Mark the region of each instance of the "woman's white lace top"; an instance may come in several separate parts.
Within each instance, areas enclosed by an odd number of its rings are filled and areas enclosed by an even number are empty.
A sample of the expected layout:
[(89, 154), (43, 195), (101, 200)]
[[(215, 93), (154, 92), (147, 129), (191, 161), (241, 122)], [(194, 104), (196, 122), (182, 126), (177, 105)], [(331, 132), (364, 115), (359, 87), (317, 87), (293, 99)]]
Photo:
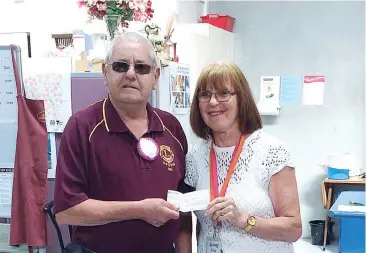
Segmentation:
[[(278, 172), (283, 168), (287, 166), (294, 167), (290, 159), (290, 154), (283, 144), (277, 139), (261, 129), (256, 131), (245, 140), (244, 146), (234, 172), (231, 178), (227, 189), (226, 196), (233, 197), (238, 208), (246, 211), (253, 215), (268, 218), (275, 217), (273, 206), (269, 194), (268, 189), (271, 176)], [(267, 241), (254, 236), (248, 232), (233, 226), (226, 222), (223, 222), (218, 234), (221, 242), (224, 253), (293, 253), (294, 251), (292, 243), (275, 241)], [(185, 182), (197, 190), (210, 189), (209, 154), (211, 140), (203, 140), (202, 142), (192, 147), (186, 158), (186, 175)], [(217, 159), (219, 190), (220, 191), (226, 176), (227, 172), (235, 147), (227, 147), (223, 148), (214, 146)], [(198, 253), (206, 253), (207, 236), (212, 236), (214, 231), (211, 219), (205, 215), (205, 211), (197, 211), (195, 213), (201, 226), (201, 230), (198, 242)]]

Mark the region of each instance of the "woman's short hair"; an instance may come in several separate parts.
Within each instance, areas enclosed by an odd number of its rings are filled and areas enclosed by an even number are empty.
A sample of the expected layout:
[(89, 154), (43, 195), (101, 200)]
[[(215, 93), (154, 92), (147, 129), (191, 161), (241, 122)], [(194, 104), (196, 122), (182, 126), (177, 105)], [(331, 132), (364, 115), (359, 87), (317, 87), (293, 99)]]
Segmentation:
[(196, 88), (194, 94), (190, 111), (190, 123), (193, 131), (199, 138), (207, 139), (212, 135), (212, 131), (206, 124), (203, 119), (199, 109), (198, 93), (206, 90), (209, 88), (213, 88), (217, 91), (222, 91), (228, 89), (232, 89), (236, 92), (238, 109), (239, 128), (243, 134), (251, 134), (256, 130), (262, 128), (262, 121), (248, 83), (244, 75), (240, 69), (236, 64), (229, 62), (217, 62), (219, 63), (210, 64), (203, 69), (198, 79)]

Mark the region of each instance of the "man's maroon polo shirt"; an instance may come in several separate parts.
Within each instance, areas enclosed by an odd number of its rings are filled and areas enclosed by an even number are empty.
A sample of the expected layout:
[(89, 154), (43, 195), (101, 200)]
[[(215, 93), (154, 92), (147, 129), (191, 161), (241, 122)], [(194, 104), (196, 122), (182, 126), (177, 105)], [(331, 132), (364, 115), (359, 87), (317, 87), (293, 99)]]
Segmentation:
[[(54, 212), (58, 213), (82, 202), (89, 198), (106, 201), (136, 201), (148, 198), (161, 198), (166, 199), (168, 189), (177, 190), (178, 184), (183, 178), (185, 174), (185, 155), (187, 151), (187, 140), (179, 121), (169, 113), (147, 106), (149, 122), (148, 131), (145, 135), (154, 139), (160, 147), (160, 153), (157, 159), (152, 162), (142, 159), (137, 150), (137, 140), (120, 118), (116, 110), (108, 98), (107, 98), (75, 114), (71, 117), (64, 130), (59, 149), (56, 177), (54, 205)], [(161, 227), (157, 228), (141, 220), (132, 220), (113, 223), (101, 226), (79, 226), (74, 229), (74, 242), (83, 244), (88, 248), (99, 253), (168, 253), (176, 239), (179, 229), (179, 220), (171, 220)]]

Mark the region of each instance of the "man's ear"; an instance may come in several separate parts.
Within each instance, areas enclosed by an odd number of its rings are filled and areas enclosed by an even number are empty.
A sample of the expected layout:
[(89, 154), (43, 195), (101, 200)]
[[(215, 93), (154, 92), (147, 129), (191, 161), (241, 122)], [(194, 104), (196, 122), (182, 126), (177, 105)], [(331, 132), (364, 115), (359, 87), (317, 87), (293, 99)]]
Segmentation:
[(106, 86), (107, 84), (107, 78), (106, 74), (107, 76), (107, 71), (105, 63), (103, 61), (102, 66), (102, 70), (104, 78), (104, 82)]
[(153, 87), (153, 90), (156, 90), (157, 86), (158, 81), (159, 83), (160, 72), (160, 68), (157, 68), (155, 72), (154, 79), (155, 77), (155, 83)]
[(106, 78), (106, 66), (104, 62), (102, 64), (102, 71), (105, 78)]
[(160, 68), (157, 68), (155, 73), (155, 77), (156, 83), (159, 79), (160, 75)]

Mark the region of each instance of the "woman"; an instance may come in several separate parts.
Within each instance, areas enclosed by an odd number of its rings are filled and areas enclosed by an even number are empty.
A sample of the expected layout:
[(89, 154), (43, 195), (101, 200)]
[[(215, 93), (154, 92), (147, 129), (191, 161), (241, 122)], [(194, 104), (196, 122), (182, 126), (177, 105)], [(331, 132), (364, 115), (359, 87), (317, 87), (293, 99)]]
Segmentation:
[(211, 201), (206, 211), (197, 211), (196, 213), (200, 227), (198, 242), (198, 253), (214, 252), (235, 253), (290, 253), (294, 252), (292, 243), (301, 237), (302, 229), (296, 179), (289, 152), (279, 140), (262, 130), (262, 122), (248, 84), (244, 75), (236, 65), (231, 63), (215, 63), (207, 66), (200, 75), (193, 99), (190, 115), (192, 129), (197, 136), (203, 139), (201, 143), (194, 146), (187, 155), (186, 162), (186, 175), (185, 182), (197, 190), (210, 189)]

